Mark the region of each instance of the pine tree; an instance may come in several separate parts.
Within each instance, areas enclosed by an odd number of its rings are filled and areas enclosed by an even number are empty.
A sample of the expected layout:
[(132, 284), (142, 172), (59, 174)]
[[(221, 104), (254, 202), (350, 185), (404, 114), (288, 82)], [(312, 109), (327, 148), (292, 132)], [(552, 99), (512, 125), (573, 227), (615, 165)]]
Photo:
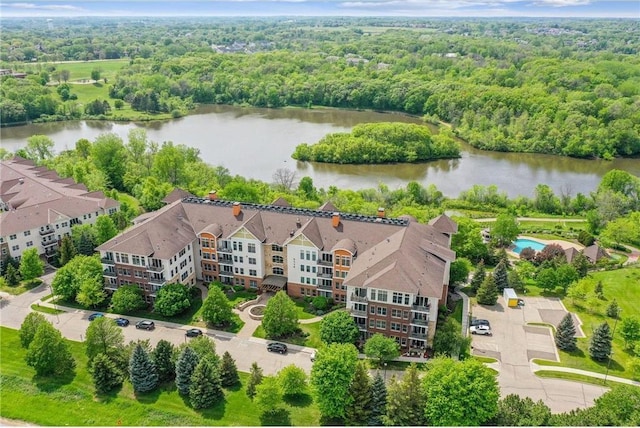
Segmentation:
[(509, 287), (507, 266), (504, 260), (500, 260), (500, 261), (494, 270), (493, 275), (497, 289), (501, 292), (505, 289)]
[(487, 275), (487, 276), (478, 290), (476, 296), (478, 303), (484, 305), (495, 305), (497, 301), (498, 297), (498, 292), (495, 281), (492, 274)]
[(374, 379), (371, 390), (371, 410), (370, 419), (368, 423), (369, 426), (383, 426), (383, 417), (386, 413), (387, 399), (387, 389), (384, 381), (379, 372)]
[(63, 236), (61, 243), (59, 251), (58, 249), (59, 255), (59, 261), (60, 267), (65, 265), (72, 259), (77, 255), (77, 251), (73, 242), (72, 238), (69, 236)]
[(121, 386), (123, 382), (122, 374), (113, 361), (105, 354), (101, 353), (96, 356), (93, 361), (92, 371), (91, 373), (96, 391), (97, 393), (102, 394), (106, 393), (117, 387)]
[(92, 256), (95, 250), (96, 245), (92, 238), (85, 233), (80, 236), (78, 243), (77, 250), (79, 254), (88, 256)]
[(614, 298), (610, 304), (608, 306), (606, 310), (606, 313), (608, 317), (616, 319), (619, 317), (620, 311), (619, 305), (617, 304), (617, 300)]
[(606, 361), (611, 352), (612, 335), (608, 323), (604, 322), (595, 329), (589, 345), (589, 353), (592, 359), (599, 361)]
[(5, 278), (9, 286), (16, 286), (19, 284), (20, 280), (18, 274), (18, 270), (12, 265), (14, 264), (9, 264), (7, 267), (6, 271)]
[(173, 345), (164, 339), (159, 341), (155, 348), (151, 353), (151, 357), (156, 367), (158, 375), (158, 381), (161, 383), (169, 381), (175, 378), (175, 365), (172, 359), (173, 349)]
[(354, 377), (350, 386), (349, 391), (353, 399), (350, 405), (347, 405), (345, 419), (346, 425), (355, 426), (366, 426), (370, 420), (372, 411), (371, 406), (372, 397), (371, 396), (371, 379), (364, 364), (361, 360), (356, 367)]
[(191, 385), (189, 389), (189, 396), (191, 404), (195, 409), (202, 409), (210, 407), (223, 397), (223, 392), (221, 387), (220, 376), (217, 370), (208, 359), (203, 358), (196, 367), (191, 378)]
[(598, 281), (594, 289), (594, 293), (596, 294), (598, 298), (602, 299), (604, 297), (603, 292), (603, 285), (602, 281)]
[(480, 260), (470, 282), (470, 287), (472, 291), (477, 292), (477, 291), (485, 280), (486, 270), (484, 265), (484, 261)]
[(130, 360), (129, 369), (129, 374), (132, 385), (136, 393), (140, 392), (144, 393), (152, 390), (157, 386), (158, 380), (158, 376), (155, 365), (146, 351), (139, 343), (134, 350)]
[(264, 377), (262, 369), (258, 366), (256, 362), (253, 362), (250, 371), (250, 377), (247, 386), (246, 393), (252, 400), (256, 394), (256, 386), (259, 385)]
[(563, 318), (557, 328), (555, 336), (555, 340), (556, 346), (560, 349), (564, 351), (570, 352), (576, 349), (576, 341), (575, 334), (576, 332), (574, 323), (573, 318), (569, 312)]
[(177, 361), (175, 370), (176, 374), (175, 382), (179, 393), (188, 396), (191, 384), (191, 378), (195, 369), (199, 362), (199, 359), (195, 352), (189, 347), (186, 347), (181, 353)]
[(580, 278), (584, 278), (587, 275), (590, 264), (583, 252), (579, 252), (574, 258), (571, 263), (576, 270)]
[(411, 364), (404, 373), (403, 378), (399, 381), (393, 379), (388, 389), (387, 398), (387, 412), (385, 418), (385, 425), (402, 426), (418, 426), (425, 425), (425, 410), (426, 398), (419, 377), (416, 364)]
[(235, 361), (232, 357), (228, 351), (223, 354), (220, 370), (220, 374), (221, 382), (223, 387), (227, 387), (235, 385), (239, 382), (239, 377)]

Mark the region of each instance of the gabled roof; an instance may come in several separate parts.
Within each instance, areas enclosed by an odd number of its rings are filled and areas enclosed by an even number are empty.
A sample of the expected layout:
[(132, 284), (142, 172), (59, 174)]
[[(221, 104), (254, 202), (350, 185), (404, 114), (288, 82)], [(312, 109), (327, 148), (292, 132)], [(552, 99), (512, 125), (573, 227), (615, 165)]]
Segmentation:
[(318, 208), (318, 210), (323, 211), (333, 212), (337, 212), (339, 210), (329, 201), (326, 202)]
[(583, 251), (584, 254), (591, 263), (595, 263), (602, 258), (608, 258), (609, 256), (607, 252), (601, 247), (597, 244), (594, 244), (585, 248)]
[(566, 261), (567, 263), (571, 263), (574, 259), (579, 253), (579, 252), (576, 248), (572, 247), (569, 247), (564, 250)]
[(260, 242), (264, 242), (266, 238), (262, 217), (260, 211), (258, 211), (250, 218), (243, 225), (247, 230), (257, 238)]
[(178, 200), (180, 200), (186, 197), (195, 197), (191, 193), (182, 189), (176, 187), (161, 201), (165, 204), (170, 204)]
[(300, 233), (307, 237), (318, 249), (322, 250), (324, 244), (322, 240), (322, 236), (320, 232), (316, 218), (311, 218), (306, 224), (301, 227)]
[(200, 233), (209, 233), (214, 236), (216, 237), (220, 237), (222, 233), (222, 229), (220, 225), (217, 223), (212, 223), (212, 224), (204, 228)]
[(436, 217), (430, 220), (428, 224), (434, 227), (434, 228), (442, 233), (453, 234), (457, 233), (458, 225), (452, 219), (447, 216), (443, 214)]
[(354, 256), (357, 252), (357, 247), (355, 243), (352, 239), (348, 238), (343, 238), (345, 239), (342, 239), (334, 245), (331, 249), (331, 251), (341, 250), (345, 250), (349, 252)]
[(290, 207), (292, 207), (291, 206), (287, 200), (282, 197), (278, 197), (271, 205), (275, 206)]

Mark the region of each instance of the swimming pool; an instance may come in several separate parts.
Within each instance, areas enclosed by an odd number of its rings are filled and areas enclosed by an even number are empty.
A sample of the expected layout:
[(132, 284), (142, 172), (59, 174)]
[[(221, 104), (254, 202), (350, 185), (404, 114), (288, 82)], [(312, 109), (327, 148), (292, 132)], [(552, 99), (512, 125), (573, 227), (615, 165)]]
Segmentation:
[(525, 248), (529, 247), (536, 251), (541, 251), (547, 245), (536, 241), (528, 239), (520, 238), (513, 242), (515, 246), (512, 251), (518, 254)]

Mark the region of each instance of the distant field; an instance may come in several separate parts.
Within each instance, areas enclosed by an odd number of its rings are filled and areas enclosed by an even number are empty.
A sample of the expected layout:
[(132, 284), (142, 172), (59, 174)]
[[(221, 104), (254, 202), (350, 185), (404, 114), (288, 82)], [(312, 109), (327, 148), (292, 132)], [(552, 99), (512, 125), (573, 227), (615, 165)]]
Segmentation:
[(76, 81), (87, 80), (91, 79), (91, 73), (95, 68), (101, 71), (101, 79), (106, 77), (108, 80), (115, 77), (117, 73), (124, 65), (128, 64), (129, 59), (118, 59), (116, 60), (94, 61), (68, 62), (42, 63), (31, 64), (24, 64), (25, 70), (34, 70), (45, 69), (50, 66), (56, 67), (56, 71), (67, 70), (70, 72), (70, 82)]

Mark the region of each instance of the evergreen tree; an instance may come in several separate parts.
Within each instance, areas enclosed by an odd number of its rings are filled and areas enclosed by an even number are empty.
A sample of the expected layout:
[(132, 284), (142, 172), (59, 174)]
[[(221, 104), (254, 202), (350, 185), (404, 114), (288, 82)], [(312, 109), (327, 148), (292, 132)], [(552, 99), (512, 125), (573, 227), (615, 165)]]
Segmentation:
[(94, 241), (92, 236), (87, 233), (83, 233), (79, 238), (77, 248), (78, 254), (88, 256), (92, 256), (95, 250), (96, 245)]
[(385, 382), (379, 372), (378, 372), (373, 381), (371, 392), (371, 410), (370, 419), (368, 423), (369, 426), (383, 426), (383, 418), (386, 413), (387, 399), (387, 390)]
[(220, 380), (220, 375), (217, 370), (207, 358), (202, 358), (196, 367), (191, 378), (191, 385), (189, 389), (189, 396), (191, 404), (195, 409), (204, 409), (212, 406), (223, 397), (223, 393)]
[(370, 421), (372, 412), (371, 405), (372, 401), (371, 390), (371, 380), (363, 361), (360, 361), (356, 367), (354, 377), (350, 386), (349, 391), (353, 399), (346, 409), (345, 416), (346, 425), (355, 426), (366, 426)]
[(504, 289), (509, 287), (507, 265), (508, 261), (501, 260), (496, 267), (493, 272), (494, 281), (499, 292), (502, 292)]
[(251, 366), (250, 373), (250, 377), (247, 386), (246, 393), (252, 400), (256, 394), (256, 388), (262, 381), (264, 377), (262, 369), (258, 366), (256, 362), (253, 362)]
[(136, 393), (142, 392), (143, 393), (153, 390), (157, 386), (158, 380), (158, 376), (155, 365), (146, 351), (139, 343), (134, 350), (130, 360), (129, 369), (129, 374), (132, 385)]
[(94, 359), (91, 373), (96, 391), (97, 393), (102, 394), (106, 393), (117, 387), (121, 386), (123, 381), (122, 374), (113, 361), (105, 354), (102, 353), (97, 355)]
[(385, 420), (385, 425), (402, 426), (418, 426), (425, 425), (425, 407), (426, 401), (425, 394), (420, 381), (416, 364), (411, 364), (404, 373), (403, 378), (399, 381), (393, 378), (387, 392), (387, 410)]
[(156, 367), (158, 375), (158, 381), (161, 383), (175, 379), (175, 365), (172, 359), (174, 349), (172, 344), (162, 338), (158, 343), (152, 352), (151, 357)]
[(227, 350), (223, 355), (220, 370), (220, 374), (221, 382), (223, 387), (227, 387), (236, 385), (239, 381), (239, 377), (235, 361)]
[(620, 311), (619, 305), (617, 304), (617, 300), (614, 298), (610, 304), (608, 306), (606, 310), (606, 313), (608, 317), (616, 319), (619, 317)]
[(603, 284), (601, 280), (599, 281), (598, 281), (594, 289), (594, 292), (598, 298), (602, 299), (604, 297), (603, 292)]
[(1, 269), (0, 271), (2, 276), (5, 276), (8, 266), (12, 265), (16, 270), (19, 269), (19, 262), (9, 255), (7, 255), (2, 258), (2, 262), (0, 264)]
[(470, 287), (473, 292), (477, 292), (477, 291), (485, 280), (486, 272), (483, 259), (478, 264), (470, 282)]
[(515, 270), (510, 270), (508, 273), (508, 282), (510, 287), (518, 291), (521, 291), (525, 289), (525, 285), (521, 278), (519, 273)]
[(9, 286), (15, 286), (19, 285), (20, 279), (18, 275), (18, 271), (14, 266), (13, 264), (9, 264), (6, 269), (5, 278)]
[(498, 297), (498, 292), (495, 281), (492, 274), (488, 274), (482, 284), (478, 290), (476, 296), (478, 303), (484, 305), (495, 305), (497, 301)]
[(576, 341), (575, 334), (576, 332), (574, 323), (573, 318), (569, 312), (563, 318), (557, 328), (555, 336), (555, 340), (556, 346), (560, 349), (564, 351), (570, 352), (576, 349)]
[(65, 265), (72, 259), (77, 255), (77, 251), (73, 242), (72, 237), (65, 235), (62, 239), (60, 247), (58, 251), (59, 255), (59, 261), (60, 267)]
[(195, 369), (199, 362), (199, 359), (197, 355), (190, 347), (186, 347), (181, 353), (177, 361), (175, 370), (176, 376), (175, 382), (179, 393), (183, 395), (188, 395), (190, 390), (191, 382), (191, 378)]
[(595, 329), (589, 345), (589, 353), (592, 359), (599, 361), (606, 361), (611, 352), (612, 336), (608, 323), (604, 322)]

